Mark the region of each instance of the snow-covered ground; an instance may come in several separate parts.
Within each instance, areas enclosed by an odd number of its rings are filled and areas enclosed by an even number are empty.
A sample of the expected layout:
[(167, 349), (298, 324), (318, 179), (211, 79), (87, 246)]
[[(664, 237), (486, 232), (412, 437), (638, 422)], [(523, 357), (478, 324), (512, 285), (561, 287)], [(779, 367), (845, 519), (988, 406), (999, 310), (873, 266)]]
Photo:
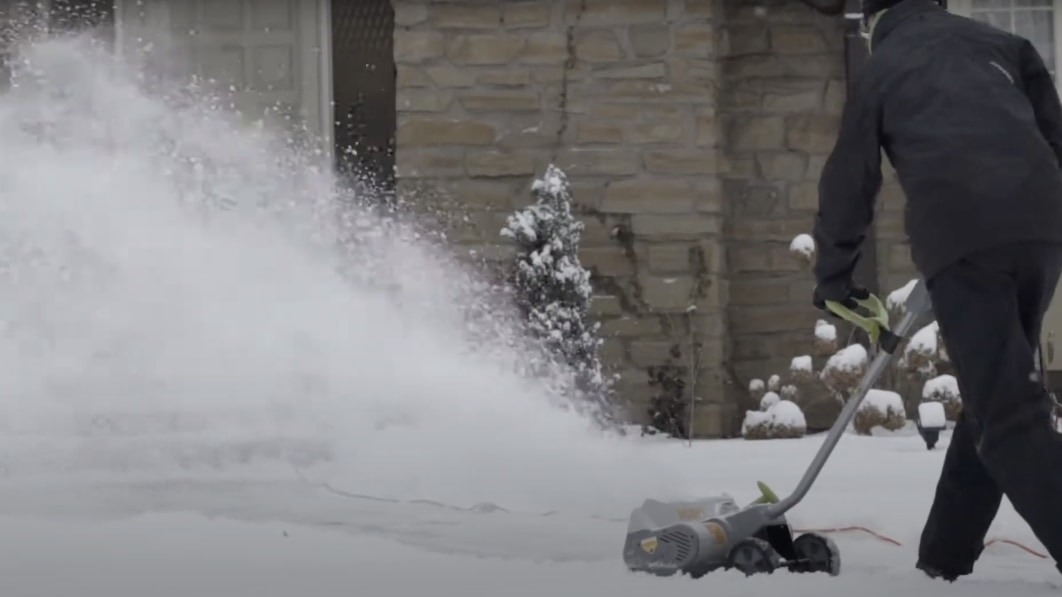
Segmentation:
[[(898, 546), (861, 531), (836, 532), (844, 563), (840, 577), (786, 574), (749, 578), (723, 571), (695, 581), (686, 577), (658, 578), (627, 572), (620, 558), (626, 513), (645, 497), (671, 497), (647, 483), (618, 495), (605, 495), (601, 486), (555, 477), (547, 463), (521, 471), (538, 485), (565, 484), (557, 490), (572, 495), (568, 509), (563, 498), (544, 501), (554, 511), (475, 509), (477, 496), (493, 493), (493, 486), (460, 488), (467, 500), (449, 505), (411, 500), (393, 501), (356, 497), (337, 482), (325, 488), (289, 469), (217, 472), (201, 476), (187, 472), (169, 480), (139, 476), (62, 476), (0, 484), (0, 594), (24, 597), (66, 595), (267, 597), (351, 595), (433, 596), (488, 595), (522, 596), (598, 594), (623, 597), (711, 594), (752, 597), (781, 591), (794, 595), (958, 595), (978, 597), (1056, 594), (1062, 583), (1052, 563), (1009, 544), (989, 546), (973, 575), (952, 585), (926, 579), (913, 569), (917, 538), (947, 441), (929, 453), (917, 436), (903, 434), (885, 437), (846, 437), (806, 501), (791, 514), (794, 526), (804, 529), (866, 528), (903, 544)], [(689, 492), (712, 494), (725, 490), (741, 501), (753, 498), (758, 478), (783, 491), (792, 486), (821, 439), (814, 437), (799, 440), (698, 442), (691, 449), (678, 443), (636, 440), (651, 461), (682, 463)], [(989, 536), (1018, 541), (1038, 552), (1043, 549), (1006, 503)], [(588, 508), (584, 504), (596, 497), (612, 507)], [(507, 450), (519, 459), (518, 446)], [(625, 474), (645, 472), (632, 466)]]
[[(17, 80), (0, 98), (0, 431), (0, 595), (15, 597), (457, 596), (716, 595), (955, 595), (988, 597), (1048, 594), (1060, 586), (1054, 565), (1009, 545), (989, 549), (973, 578), (948, 587), (913, 572), (916, 539), (931, 496), (946, 440), (932, 453), (913, 435), (847, 438), (792, 521), (799, 528), (867, 527), (903, 545), (855, 532), (836, 535), (845, 557), (842, 577), (744, 577), (722, 572), (701, 580), (652, 578), (626, 572), (620, 557), (627, 514), (645, 498), (675, 499), (729, 492), (741, 502), (752, 499), (757, 479), (782, 492), (794, 485), (820, 440), (682, 442), (602, 437), (564, 405), (553, 384), (519, 374), (528, 361), (506, 321), (438, 247), (338, 200), (324, 158), (293, 151), (284, 140), (225, 119), (226, 103), (148, 87), (152, 82), (80, 43), (44, 42), (15, 61)], [(992, 534), (1037, 547), (1025, 525), (1005, 505)]]

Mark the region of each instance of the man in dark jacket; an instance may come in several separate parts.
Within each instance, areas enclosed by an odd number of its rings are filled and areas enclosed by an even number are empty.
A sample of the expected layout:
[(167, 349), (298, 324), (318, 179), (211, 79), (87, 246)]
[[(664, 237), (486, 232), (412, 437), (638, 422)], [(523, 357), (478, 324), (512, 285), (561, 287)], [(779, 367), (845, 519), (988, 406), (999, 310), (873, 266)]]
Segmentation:
[(1062, 440), (1051, 427), (1051, 400), (1036, 370), (1035, 359), (1043, 318), (1062, 272), (1062, 110), (1054, 83), (1039, 54), (1028, 40), (945, 11), (932, 0), (866, 0), (863, 20), (871, 54), (853, 83), (835, 147), (822, 172), (814, 234), (817, 244), (815, 305), (822, 309), (828, 300), (851, 304), (868, 292), (853, 282), (853, 274), (882, 180), (880, 155), (883, 149), (896, 171), (907, 199), (905, 220), (913, 261), (926, 282), (944, 343), (959, 382), (964, 411), (952, 437), (919, 548), (917, 567), (931, 576), (951, 580), (971, 572), (1004, 494), (1058, 563), (1062, 561)]

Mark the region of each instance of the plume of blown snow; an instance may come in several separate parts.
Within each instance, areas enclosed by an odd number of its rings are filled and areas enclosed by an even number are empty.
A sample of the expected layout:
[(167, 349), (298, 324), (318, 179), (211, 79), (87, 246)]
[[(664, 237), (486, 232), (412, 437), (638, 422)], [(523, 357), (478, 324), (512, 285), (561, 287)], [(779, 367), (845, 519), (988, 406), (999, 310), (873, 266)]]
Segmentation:
[(492, 501), (508, 508), (624, 510), (653, 486), (666, 496), (680, 475), (629, 440), (608, 436), (574, 413), (549, 380), (522, 375), (521, 332), (481, 297), (490, 285), (448, 260), (407, 221), (380, 218), (337, 185), (322, 154), (268, 128), (247, 127), (228, 111), (226, 98), (172, 82), (151, 82), (83, 39), (70, 38), (21, 47), (15, 66), (15, 86), (0, 98), (0, 349), (7, 373), (0, 377), (0, 445), (10, 475), (61, 471), (167, 473), (180, 469), (229, 469), (246, 460), (292, 458), (297, 445), (310, 475), (352, 492), (402, 499), (431, 499), (461, 505)]

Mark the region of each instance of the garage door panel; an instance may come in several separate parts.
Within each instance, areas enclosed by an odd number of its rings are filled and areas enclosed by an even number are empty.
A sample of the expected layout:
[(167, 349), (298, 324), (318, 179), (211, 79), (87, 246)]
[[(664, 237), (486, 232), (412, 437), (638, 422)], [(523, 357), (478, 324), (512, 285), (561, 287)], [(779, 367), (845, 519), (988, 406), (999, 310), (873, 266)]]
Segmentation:
[[(322, 3), (318, 0), (140, 0), (122, 0), (118, 13), (132, 40), (158, 41), (168, 55), (177, 57), (186, 63), (180, 70), (184, 76), (194, 75), (203, 85), (229, 97), (235, 108), (247, 122), (256, 122), (267, 116), (263, 107), (279, 104), (295, 108), (289, 121), (296, 130), (304, 126), (317, 135), (330, 136), (330, 124), (323, 115), (322, 86)], [(165, 39), (153, 40), (158, 32), (164, 32)]]

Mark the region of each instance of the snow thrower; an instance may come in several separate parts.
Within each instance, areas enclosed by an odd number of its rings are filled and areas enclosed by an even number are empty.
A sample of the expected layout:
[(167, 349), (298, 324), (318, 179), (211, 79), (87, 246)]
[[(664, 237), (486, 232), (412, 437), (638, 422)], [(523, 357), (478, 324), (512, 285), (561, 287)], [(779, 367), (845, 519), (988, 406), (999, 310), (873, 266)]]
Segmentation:
[(890, 329), (888, 311), (878, 297), (872, 295), (853, 310), (838, 303), (826, 303), (831, 312), (865, 330), (871, 343), (880, 349), (857, 388), (844, 405), (838, 418), (827, 433), (824, 441), (791, 495), (781, 499), (763, 482), (757, 483), (761, 496), (742, 509), (728, 494), (684, 502), (666, 502), (648, 499), (631, 513), (623, 553), (624, 561), (630, 570), (664, 576), (682, 573), (698, 578), (717, 569), (735, 569), (747, 575), (770, 573), (783, 568), (793, 572), (822, 572), (837, 576), (840, 571), (840, 555), (836, 544), (827, 536), (810, 532), (795, 536), (784, 515), (805, 497), (866, 396), (889, 365), (899, 346), (921, 316), (930, 311), (930, 300), (923, 282), (919, 281), (906, 298), (902, 320)]

